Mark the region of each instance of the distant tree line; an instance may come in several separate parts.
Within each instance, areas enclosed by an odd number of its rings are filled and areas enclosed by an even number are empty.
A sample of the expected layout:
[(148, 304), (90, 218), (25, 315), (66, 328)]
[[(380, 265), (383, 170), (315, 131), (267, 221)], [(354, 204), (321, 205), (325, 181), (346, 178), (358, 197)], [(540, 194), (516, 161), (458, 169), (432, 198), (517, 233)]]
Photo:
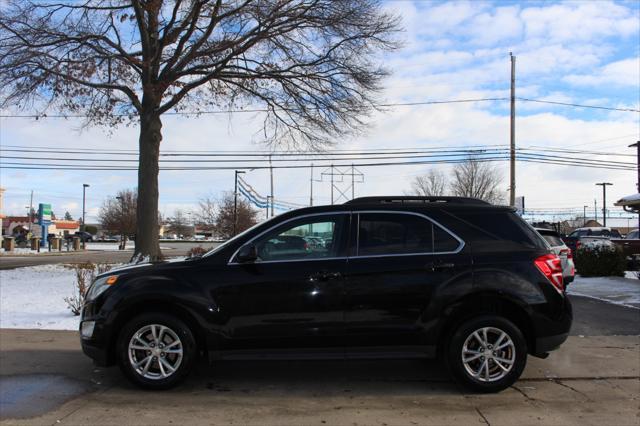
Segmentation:
[[(223, 239), (227, 239), (233, 237), (234, 213), (234, 198), (233, 193), (226, 193), (218, 200), (213, 197), (202, 198), (193, 212), (187, 212), (182, 209), (176, 209), (172, 215), (164, 220), (160, 217), (158, 221), (166, 226), (165, 232), (182, 237), (192, 237), (196, 229)], [(121, 190), (114, 196), (107, 198), (100, 209), (99, 216), (100, 223), (104, 229), (122, 236), (131, 237), (135, 235), (136, 229), (137, 190)], [(237, 205), (237, 233), (241, 232), (257, 223), (258, 211), (254, 209), (248, 201), (239, 198)]]
[(469, 157), (463, 162), (456, 164), (448, 177), (441, 170), (431, 169), (424, 174), (415, 177), (411, 184), (413, 194), (421, 196), (444, 196), (448, 195), (455, 196), (477, 198), (493, 204), (503, 203), (505, 199), (504, 192), (500, 188), (502, 177), (498, 169), (490, 162), (479, 161), (473, 157)]

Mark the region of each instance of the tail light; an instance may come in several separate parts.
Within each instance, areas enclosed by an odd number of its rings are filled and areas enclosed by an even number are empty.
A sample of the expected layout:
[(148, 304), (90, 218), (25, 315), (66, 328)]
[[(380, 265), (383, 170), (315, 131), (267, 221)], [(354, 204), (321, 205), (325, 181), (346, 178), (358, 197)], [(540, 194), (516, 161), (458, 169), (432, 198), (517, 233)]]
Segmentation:
[[(568, 262), (569, 261), (573, 261), (573, 255), (572, 250), (567, 248), (568, 249), (563, 249), (560, 251), (560, 255), (566, 254)], [(570, 262), (571, 268), (570, 275), (573, 276), (575, 276), (575, 270), (573, 262), (571, 264)]]
[(546, 254), (535, 259), (534, 263), (537, 268), (555, 288), (560, 294), (563, 294), (564, 290), (563, 276), (561, 262), (560, 258), (554, 254)]

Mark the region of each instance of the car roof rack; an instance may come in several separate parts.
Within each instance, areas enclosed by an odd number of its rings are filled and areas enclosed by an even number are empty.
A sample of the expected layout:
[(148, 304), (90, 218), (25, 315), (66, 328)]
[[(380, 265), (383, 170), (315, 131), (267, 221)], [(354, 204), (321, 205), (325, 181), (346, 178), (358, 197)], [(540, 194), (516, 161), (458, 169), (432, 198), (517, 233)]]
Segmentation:
[(426, 197), (418, 196), (372, 196), (368, 197), (361, 197), (350, 200), (344, 203), (353, 205), (362, 204), (433, 204), (440, 203), (470, 205), (490, 205), (490, 203), (479, 199), (467, 197), (441, 196)]

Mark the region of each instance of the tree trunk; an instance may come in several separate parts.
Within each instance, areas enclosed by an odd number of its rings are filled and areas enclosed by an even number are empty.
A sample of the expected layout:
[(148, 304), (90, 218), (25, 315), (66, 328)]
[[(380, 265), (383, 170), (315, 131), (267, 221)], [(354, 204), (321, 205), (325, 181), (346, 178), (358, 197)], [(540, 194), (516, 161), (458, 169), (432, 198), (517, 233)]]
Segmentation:
[(148, 260), (152, 262), (160, 260), (162, 256), (160, 251), (159, 244), (158, 206), (159, 192), (158, 178), (159, 172), (159, 153), (162, 136), (161, 132), (162, 124), (159, 114), (155, 113), (155, 108), (151, 107), (141, 115), (140, 123), (138, 181), (137, 220), (137, 229), (135, 243), (135, 250), (132, 260)]

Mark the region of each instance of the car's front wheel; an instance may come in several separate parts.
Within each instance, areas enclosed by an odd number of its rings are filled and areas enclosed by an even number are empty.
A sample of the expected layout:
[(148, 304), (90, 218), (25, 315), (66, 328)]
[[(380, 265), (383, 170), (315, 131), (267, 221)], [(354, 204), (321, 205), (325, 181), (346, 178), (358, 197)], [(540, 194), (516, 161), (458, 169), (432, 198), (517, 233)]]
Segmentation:
[(157, 313), (139, 315), (127, 323), (120, 334), (117, 345), (119, 365), (124, 374), (135, 384), (148, 389), (165, 389), (173, 387), (185, 379), (195, 363), (197, 352), (197, 348), (193, 334), (187, 325), (179, 319), (169, 315)]
[(475, 391), (484, 392), (497, 392), (505, 389), (512, 385), (520, 376), (525, 368), (527, 356), (527, 347), (525, 338), (519, 328), (510, 321), (502, 317), (493, 315), (484, 315), (466, 321), (458, 327), (449, 341), (446, 356), (446, 361), (453, 376), (458, 382)]

